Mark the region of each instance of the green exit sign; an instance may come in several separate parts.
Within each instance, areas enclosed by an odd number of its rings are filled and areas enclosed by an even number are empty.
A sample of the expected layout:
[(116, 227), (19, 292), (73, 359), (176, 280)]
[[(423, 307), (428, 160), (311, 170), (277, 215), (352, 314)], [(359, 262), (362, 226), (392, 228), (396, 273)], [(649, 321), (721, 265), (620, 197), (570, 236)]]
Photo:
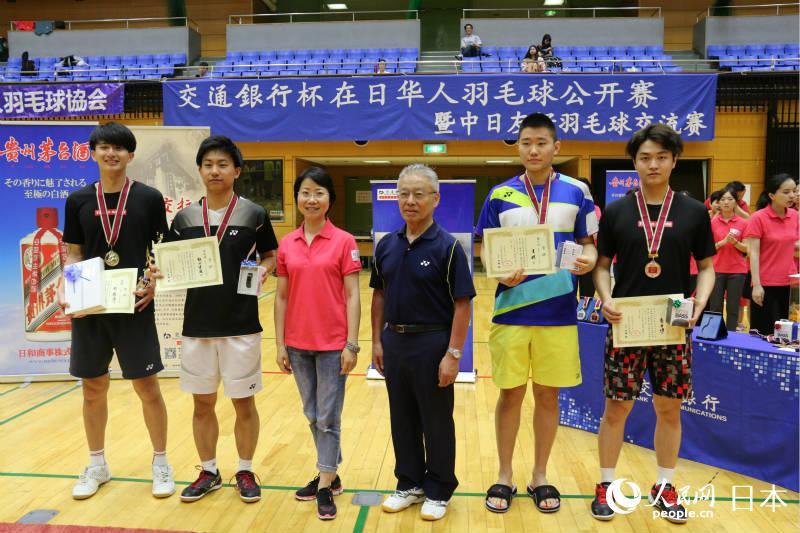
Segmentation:
[(447, 153), (447, 148), (446, 144), (423, 144), (423, 154), (443, 154)]

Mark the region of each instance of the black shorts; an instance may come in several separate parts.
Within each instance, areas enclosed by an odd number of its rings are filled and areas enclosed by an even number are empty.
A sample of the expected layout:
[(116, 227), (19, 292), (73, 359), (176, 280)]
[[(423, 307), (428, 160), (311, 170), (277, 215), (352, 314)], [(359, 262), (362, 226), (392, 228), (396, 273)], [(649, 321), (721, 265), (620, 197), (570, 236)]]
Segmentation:
[(607, 398), (617, 400), (635, 400), (641, 392), (646, 369), (649, 374), (653, 394), (674, 399), (689, 399), (692, 389), (692, 374), (691, 370), (692, 356), (691, 332), (687, 331), (687, 343), (683, 345), (613, 348), (612, 328), (610, 327), (607, 335), (604, 362), (604, 393)]
[(72, 318), (72, 335), (70, 365), (70, 375), (81, 378), (94, 378), (107, 374), (115, 350), (124, 379), (138, 379), (158, 373), (164, 368), (161, 361), (159, 340), (156, 329), (152, 302), (144, 311), (126, 314), (91, 315), (81, 318)]

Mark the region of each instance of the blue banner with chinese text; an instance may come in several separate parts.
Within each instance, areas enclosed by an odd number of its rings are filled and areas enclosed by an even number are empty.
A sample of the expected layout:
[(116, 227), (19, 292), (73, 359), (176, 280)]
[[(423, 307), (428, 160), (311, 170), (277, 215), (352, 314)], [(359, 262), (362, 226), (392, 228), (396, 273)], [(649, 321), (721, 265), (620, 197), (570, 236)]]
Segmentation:
[(717, 78), (715, 74), (636, 74), (543, 75), (515, 74), (502, 75), (380, 76), (248, 79), (210, 79), (169, 81), (164, 84), (164, 125), (209, 125), (213, 133), (226, 135), (238, 141), (375, 140), (487, 140), (516, 138), (522, 118), (533, 112), (544, 112), (553, 118), (560, 138), (573, 140), (624, 141), (635, 131), (653, 122), (668, 123), (687, 140), (707, 141), (714, 138), (715, 103)]

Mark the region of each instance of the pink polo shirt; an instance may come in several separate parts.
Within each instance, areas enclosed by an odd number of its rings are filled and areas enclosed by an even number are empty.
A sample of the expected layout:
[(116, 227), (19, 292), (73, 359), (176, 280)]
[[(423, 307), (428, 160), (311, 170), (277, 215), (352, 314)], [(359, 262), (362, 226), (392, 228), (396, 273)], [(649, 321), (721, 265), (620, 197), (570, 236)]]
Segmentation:
[(344, 286), (344, 277), (362, 269), (357, 245), (352, 235), (336, 227), (328, 220), (320, 234), (315, 237), (309, 247), (305, 239), (303, 226), (287, 234), (280, 242), (277, 260), (277, 272), (279, 276), (288, 278), (288, 297), (284, 330), (284, 341), (287, 346), (303, 350), (328, 351), (344, 349), (347, 339), (346, 296)]
[(762, 286), (783, 286), (790, 285), (789, 275), (797, 272), (797, 263), (794, 257), (795, 244), (800, 236), (800, 222), (797, 211), (793, 209), (787, 209), (784, 217), (779, 217), (769, 204), (768, 206), (751, 215), (744, 235), (745, 239), (751, 237), (760, 239), (760, 254), (759, 271)]
[[(718, 249), (713, 259), (714, 267), (715, 272), (729, 274), (746, 274), (749, 268), (746, 256), (738, 250), (731, 243), (727, 243)], [(741, 241), (747, 227), (747, 220), (735, 215), (731, 219), (726, 221), (721, 215), (716, 215), (711, 219), (711, 224), (714, 241), (717, 242), (722, 241), (729, 234), (731, 229), (736, 229), (740, 233), (735, 237)]]

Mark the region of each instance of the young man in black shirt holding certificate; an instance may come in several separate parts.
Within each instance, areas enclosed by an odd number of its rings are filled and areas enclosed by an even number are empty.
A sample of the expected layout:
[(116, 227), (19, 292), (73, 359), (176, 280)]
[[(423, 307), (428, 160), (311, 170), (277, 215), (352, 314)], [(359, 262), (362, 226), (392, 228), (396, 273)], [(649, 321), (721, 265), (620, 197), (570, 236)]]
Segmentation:
[[(90, 498), (112, 476), (104, 455), (105, 431), (108, 417), (107, 396), (109, 385), (109, 364), (115, 351), (125, 379), (129, 379), (141, 401), (145, 421), (154, 449), (152, 468), (153, 480), (152, 495), (165, 498), (175, 492), (172, 470), (166, 459), (167, 415), (156, 374), (163, 369), (155, 323), (153, 301), (154, 285), (148, 284), (136, 291), (137, 301), (134, 314), (73, 315), (70, 374), (82, 379), (84, 425), (90, 452), (90, 461), (73, 488), (73, 498), (78, 499)], [(136, 143), (133, 133), (123, 125), (111, 121), (94, 129), (89, 140), (92, 158), (98, 163), (100, 180), (70, 194), (66, 201), (63, 240), (67, 247), (67, 265), (98, 257), (103, 258), (106, 270), (117, 268), (138, 268), (141, 280), (148, 262), (153, 243), (158, 242), (167, 230), (164, 200), (160, 191), (129, 179), (126, 174), (127, 164), (133, 159)], [(63, 280), (59, 288), (59, 300), (65, 306)]]
[[(680, 406), (692, 393), (691, 362), (691, 333), (687, 331), (685, 345), (613, 348), (611, 329), (622, 321), (622, 313), (616, 309), (613, 298), (664, 295), (680, 293), (689, 298), (690, 288), (689, 260), (692, 255), (697, 260), (699, 271), (691, 327), (699, 319), (713, 288), (715, 279), (712, 261), (715, 250), (708, 214), (704, 206), (690, 197), (674, 193), (668, 182), (682, 149), (682, 141), (675, 131), (663, 124), (653, 124), (635, 133), (628, 143), (627, 150), (639, 175), (641, 189), (608, 205), (600, 222), (598, 241), (599, 258), (594, 273), (594, 281), (603, 304), (603, 312), (610, 325), (606, 351), (604, 389), (607, 400), (599, 431), (599, 448), (601, 476), (591, 508), (592, 515), (599, 520), (610, 520), (615, 515), (606, 498), (608, 486), (616, 479), (614, 471), (622, 445), (626, 419), (641, 390), (645, 369), (649, 372), (657, 421), (654, 440), (658, 469), (657, 479), (648, 497), (670, 522), (686, 522), (686, 511), (679, 503), (672, 481), (681, 439)], [(610, 266), (615, 255), (617, 259), (613, 295), (611, 289)]]

